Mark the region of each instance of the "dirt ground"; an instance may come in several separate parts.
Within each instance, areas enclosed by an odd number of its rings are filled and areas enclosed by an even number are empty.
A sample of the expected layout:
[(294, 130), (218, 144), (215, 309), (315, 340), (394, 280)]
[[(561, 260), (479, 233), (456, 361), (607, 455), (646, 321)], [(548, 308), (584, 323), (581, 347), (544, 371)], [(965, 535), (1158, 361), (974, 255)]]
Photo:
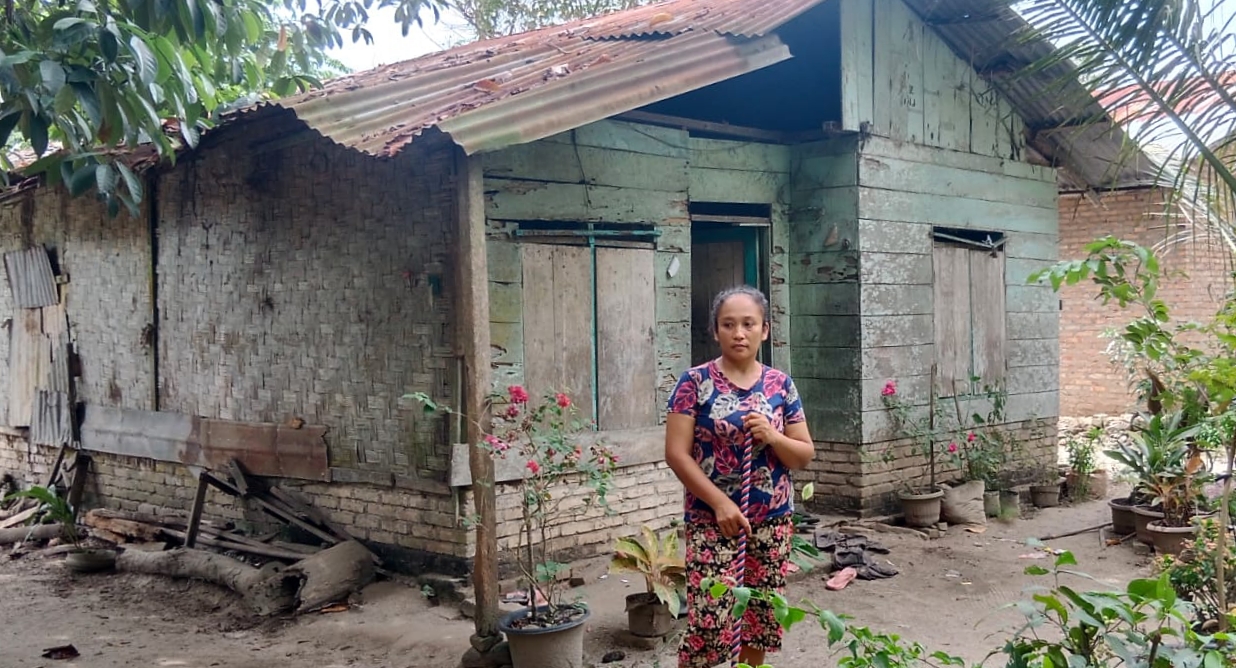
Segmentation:
[[(66, 571), (58, 559), (26, 559), (0, 561), (0, 667), (13, 668), (169, 666), (239, 668), (271, 668), (302, 664), (322, 668), (454, 668), (467, 647), (472, 627), (452, 606), (432, 606), (417, 589), (394, 582), (377, 583), (365, 590), (361, 603), (348, 612), (312, 615), (292, 620), (258, 620), (247, 614), (230, 592), (209, 585), (127, 574), (76, 576)], [(808, 599), (823, 607), (855, 617), (857, 623), (897, 634), (978, 662), (1019, 622), (1018, 612), (1000, 608), (1021, 597), (1023, 588), (1039, 581), (1022, 574), (1026, 565), (1047, 563), (1020, 558), (1034, 551), (1023, 544), (1026, 539), (1098, 525), (1110, 517), (1105, 502), (1094, 502), (1074, 507), (1050, 509), (1008, 524), (995, 522), (981, 535), (954, 529), (937, 541), (879, 533), (901, 575), (884, 581), (856, 582), (842, 592), (827, 592), (819, 575), (804, 575), (790, 586), (790, 600)], [(587, 655), (593, 663), (612, 650), (623, 650), (626, 659), (607, 665), (619, 668), (668, 668), (675, 665), (672, 646), (644, 651), (622, 646), (618, 634), (626, 625), (622, 599), (641, 583), (612, 575), (568, 594), (582, 596), (594, 610), (588, 626)], [(1052, 547), (1074, 551), (1082, 569), (1100, 581), (1092, 587), (1118, 587), (1149, 572), (1149, 558), (1136, 554), (1132, 546), (1102, 547), (1097, 532), (1050, 542)], [(777, 668), (818, 668), (836, 664), (827, 656), (823, 631), (804, 623), (788, 633), (783, 654), (772, 657)], [(39, 658), (45, 648), (72, 643), (82, 655), (78, 659), (58, 661)]]

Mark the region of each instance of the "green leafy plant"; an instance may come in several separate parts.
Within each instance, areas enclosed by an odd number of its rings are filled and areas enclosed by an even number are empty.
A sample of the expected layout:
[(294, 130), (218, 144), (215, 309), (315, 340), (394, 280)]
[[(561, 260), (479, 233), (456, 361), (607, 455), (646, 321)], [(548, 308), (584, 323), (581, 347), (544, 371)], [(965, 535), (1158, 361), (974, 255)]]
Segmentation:
[(682, 601), (681, 594), (685, 594), (687, 581), (685, 561), (679, 550), (678, 531), (670, 529), (660, 538), (649, 526), (642, 526), (642, 536), (619, 538), (616, 542), (610, 568), (611, 572), (633, 572), (643, 576), (649, 594), (653, 594), (676, 617), (680, 614)]
[(1090, 478), (1097, 470), (1097, 455), (1098, 442), (1104, 432), (1098, 427), (1092, 427), (1082, 439), (1070, 438), (1066, 445), (1068, 464), (1074, 480), (1072, 488), (1070, 492), (1074, 499), (1082, 500), (1088, 497), (1090, 492)]
[[(547, 393), (535, 404), (522, 386), (512, 385), (505, 396), (495, 395), (489, 398), (494, 409), (491, 426), (479, 445), (496, 458), (520, 457), (525, 475), (519, 481), (521, 521), (516, 559), (524, 579), (529, 585), (527, 624), (537, 626), (549, 626), (568, 619), (576, 613), (575, 605), (563, 605), (559, 576), (566, 566), (551, 559), (549, 525), (567, 513), (562, 504), (568, 498), (578, 502), (575, 512), (584, 512), (597, 507), (606, 507), (606, 498), (619, 459), (600, 441), (584, 446), (580, 435), (592, 426), (581, 420), (571, 398), (565, 393)], [(421, 403), (428, 413), (461, 414), (453, 409), (440, 406), (423, 392), (406, 396)], [(546, 610), (542, 611), (537, 599), (544, 599)]]
[[(19, 499), (32, 499), (40, 504), (35, 518), (45, 518), (60, 524), (63, 537), (71, 543), (75, 549), (80, 550), (80, 534), (76, 526), (76, 516), (74, 511), (67, 500), (57, 494), (55, 490), (40, 486), (33, 486), (27, 489), (15, 492), (4, 497), (4, 501)], [(33, 517), (32, 522), (36, 521)]]
[(1074, 555), (1066, 551), (1058, 556), (1051, 569), (1035, 565), (1025, 569), (1028, 575), (1054, 577), (1054, 586), (1040, 589), (1029, 600), (1014, 604), (1027, 621), (1003, 647), (989, 655), (1004, 654), (1010, 667), (1020, 667), (1173, 668), (1223, 668), (1235, 658), (1228, 634), (1205, 635), (1188, 627), (1191, 605), (1178, 597), (1166, 572), (1156, 579), (1131, 580), (1124, 591), (1080, 591), (1061, 582), (1064, 575), (1093, 579), (1069, 567), (1078, 565)]
[(1198, 432), (1198, 427), (1183, 427), (1184, 414), (1178, 410), (1161, 414), (1141, 416), (1145, 425), (1130, 434), (1130, 442), (1118, 444), (1105, 452), (1107, 456), (1127, 468), (1134, 478), (1134, 488), (1131, 494), (1131, 501), (1136, 504), (1149, 504), (1153, 498), (1150, 487), (1156, 479), (1169, 475), (1177, 475), (1184, 470), (1188, 449), (1187, 444), (1189, 439)]
[[(1223, 616), (1219, 601), (1216, 563), (1223, 558), (1226, 586), (1229, 591), (1236, 589), (1236, 546), (1229, 541), (1220, 553), (1218, 543), (1219, 525), (1210, 519), (1200, 521), (1198, 534), (1182, 553), (1176, 556), (1166, 555), (1156, 558), (1156, 567), (1159, 573), (1166, 573), (1173, 588), (1180, 596), (1193, 604), (1195, 611), (1194, 620), (1197, 626), (1203, 630), (1218, 626), (1218, 620)], [(1236, 612), (1229, 609), (1228, 614)]]

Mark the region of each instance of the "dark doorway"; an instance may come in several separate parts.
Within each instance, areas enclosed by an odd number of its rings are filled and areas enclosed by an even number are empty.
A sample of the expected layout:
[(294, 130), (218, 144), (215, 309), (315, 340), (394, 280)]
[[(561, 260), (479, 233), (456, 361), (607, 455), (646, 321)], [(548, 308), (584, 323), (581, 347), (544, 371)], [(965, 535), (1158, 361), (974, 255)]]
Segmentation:
[[(695, 215), (693, 207), (691, 262), (692, 282), (692, 338), (691, 353), (693, 365), (701, 364), (719, 356), (720, 349), (710, 331), (710, 313), (713, 298), (722, 290), (746, 284), (759, 288), (767, 294), (767, 278), (766, 257), (768, 221), (767, 216), (728, 216), (728, 218), (745, 218), (748, 222), (736, 223), (709, 222), (726, 216)], [(766, 342), (761, 351), (761, 359), (768, 360), (771, 346)]]

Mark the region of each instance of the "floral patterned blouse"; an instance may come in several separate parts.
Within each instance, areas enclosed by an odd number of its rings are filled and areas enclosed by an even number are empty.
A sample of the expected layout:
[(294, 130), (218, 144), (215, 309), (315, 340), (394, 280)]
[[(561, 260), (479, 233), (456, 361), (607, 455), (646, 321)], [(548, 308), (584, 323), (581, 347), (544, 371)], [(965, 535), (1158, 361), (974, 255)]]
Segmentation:
[[(692, 456), (712, 482), (736, 504), (741, 505), (742, 459), (744, 432), (742, 418), (747, 413), (757, 411), (768, 417), (774, 429), (783, 433), (786, 425), (805, 421), (801, 399), (792, 379), (781, 371), (763, 365), (760, 379), (748, 390), (737, 388), (723, 375), (716, 361), (684, 371), (669, 401), (668, 412), (692, 416), (695, 422)], [(753, 482), (748, 518), (753, 524), (789, 515), (793, 513), (793, 485), (789, 469), (781, 463), (772, 448), (756, 443), (752, 464)], [(711, 507), (687, 491), (685, 520), (697, 523), (715, 523), (715, 515)]]

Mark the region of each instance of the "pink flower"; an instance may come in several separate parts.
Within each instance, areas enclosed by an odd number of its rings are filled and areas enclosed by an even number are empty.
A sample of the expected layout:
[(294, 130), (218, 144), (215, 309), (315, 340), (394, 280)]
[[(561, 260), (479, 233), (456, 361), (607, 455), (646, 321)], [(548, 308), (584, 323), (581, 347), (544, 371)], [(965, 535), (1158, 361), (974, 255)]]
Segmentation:
[(967, 441), (970, 442), (974, 442), (976, 439), (976, 435), (974, 432), (970, 432), (967, 436)]
[(540, 468), (539, 464), (535, 461), (529, 460), (527, 464), (527, 469), (534, 475), (538, 475)]
[(955, 442), (951, 442), (948, 447), (948, 452), (951, 453), (956, 453), (958, 450), (958, 446)]
[(562, 408), (568, 408), (572, 405), (571, 399), (567, 395), (559, 392), (556, 396), (557, 405)]
[(509, 445), (494, 435), (490, 434), (485, 436), (484, 441), (495, 451), (501, 453), (506, 451), (509, 447)]
[(511, 401), (516, 404), (526, 404), (529, 400), (529, 396), (525, 388), (520, 385), (513, 385), (508, 388), (509, 396)]
[(888, 380), (882, 391), (882, 397), (888, 397), (896, 395), (897, 390), (894, 380)]
[(510, 404), (505, 412), (505, 417), (510, 419), (517, 418), (520, 414), (520, 404)]

